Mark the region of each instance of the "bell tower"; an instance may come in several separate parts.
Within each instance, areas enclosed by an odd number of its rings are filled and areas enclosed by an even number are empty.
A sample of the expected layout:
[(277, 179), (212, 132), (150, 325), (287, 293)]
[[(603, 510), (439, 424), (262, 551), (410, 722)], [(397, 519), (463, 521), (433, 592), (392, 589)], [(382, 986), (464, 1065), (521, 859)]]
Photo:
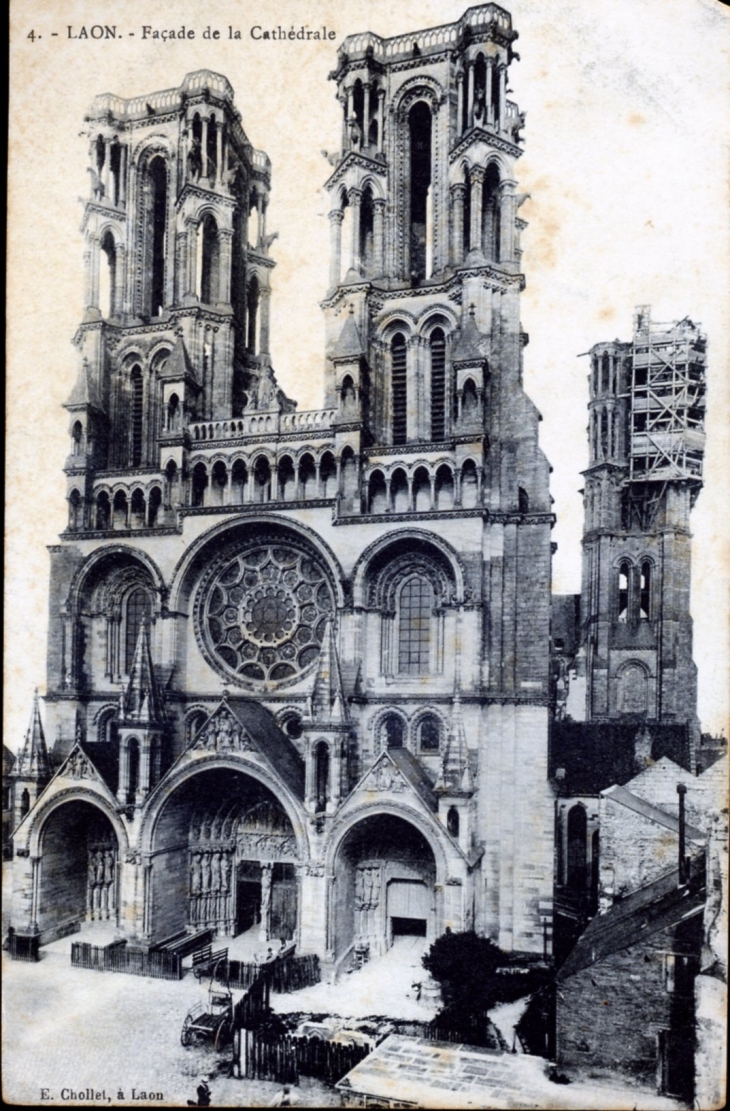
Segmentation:
[(591, 350), (589, 421), (590, 465), (585, 474), (582, 605), (582, 640), (587, 678), (586, 721), (652, 721), (662, 724), (689, 724), (690, 741), (699, 739), (696, 711), (696, 669), (692, 659), (692, 625), (689, 611), (691, 552), (690, 513), (702, 487), (706, 374), (706, 337), (690, 319), (663, 324), (652, 321), (650, 306), (637, 307), (632, 342), (597, 343)]

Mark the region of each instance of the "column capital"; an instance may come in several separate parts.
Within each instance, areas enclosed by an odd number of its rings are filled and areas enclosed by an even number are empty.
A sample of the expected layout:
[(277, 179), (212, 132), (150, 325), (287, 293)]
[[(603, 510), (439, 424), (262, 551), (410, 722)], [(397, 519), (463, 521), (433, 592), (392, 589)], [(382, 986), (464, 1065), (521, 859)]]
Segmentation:
[(344, 211), (341, 209), (337, 209), (329, 211), (328, 218), (331, 223), (337, 223), (341, 224), (344, 219)]
[(384, 211), (387, 203), (385, 198), (373, 198), (372, 204), (375, 211)]
[(453, 183), (450, 187), (450, 191), (451, 195), (457, 198), (461, 196), (463, 198), (466, 192), (466, 183), (462, 182)]
[(469, 171), (469, 178), (471, 183), (483, 183), (486, 175), (486, 168), (479, 166), (472, 166)]
[(360, 204), (363, 194), (363, 190), (357, 187), (351, 187), (347, 193), (349, 203), (354, 206)]

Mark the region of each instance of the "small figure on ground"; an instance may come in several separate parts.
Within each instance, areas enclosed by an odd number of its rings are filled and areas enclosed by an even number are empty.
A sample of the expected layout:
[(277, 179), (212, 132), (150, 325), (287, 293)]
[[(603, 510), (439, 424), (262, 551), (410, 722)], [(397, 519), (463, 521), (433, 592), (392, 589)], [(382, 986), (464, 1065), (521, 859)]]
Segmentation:
[(203, 1078), (197, 1088), (197, 1101), (187, 1100), (187, 1106), (201, 1106), (206, 1107), (211, 1105), (211, 1092), (206, 1080)]

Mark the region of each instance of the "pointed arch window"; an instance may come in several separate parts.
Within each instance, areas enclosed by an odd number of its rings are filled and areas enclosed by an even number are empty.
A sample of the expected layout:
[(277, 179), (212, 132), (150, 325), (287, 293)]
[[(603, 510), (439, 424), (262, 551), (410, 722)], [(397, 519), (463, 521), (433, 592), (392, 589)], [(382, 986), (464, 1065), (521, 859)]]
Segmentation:
[(392, 441), (394, 445), (406, 444), (407, 434), (407, 404), (406, 341), (402, 333), (397, 333), (393, 338), (391, 344), (391, 376), (392, 398)]
[(439, 751), (441, 743), (441, 723), (436, 715), (432, 714), (426, 714), (421, 720), (418, 726), (418, 733), (419, 749), (423, 752), (427, 752), (431, 753)]
[(405, 724), (402, 718), (398, 714), (390, 713), (383, 720), (380, 727), (380, 733), (381, 747), (391, 749), (404, 747), (405, 735)]
[(619, 566), (618, 577), (618, 622), (627, 623), (629, 618), (629, 605), (630, 577), (631, 567), (628, 561), (622, 561)]
[(431, 381), (431, 440), (437, 442), (445, 439), (446, 431), (446, 343), (444, 333), (441, 328), (436, 328), (430, 335)]
[(410, 275), (413, 280), (419, 281), (427, 277), (429, 268), (430, 228), (431, 202), (432, 116), (431, 109), (427, 103), (420, 101), (409, 112), (410, 154)]
[(159, 316), (165, 301), (165, 278), (167, 211), (167, 168), (164, 158), (158, 156), (153, 158), (149, 164), (146, 177), (146, 189), (145, 266), (149, 276), (147, 302), (143, 309), (146, 315)]
[(415, 575), (406, 580), (401, 589), (399, 599), (398, 660), (398, 671), (402, 674), (418, 675), (428, 673), (430, 661), (430, 643), (431, 621), (434, 605), (434, 595), (432, 585), (425, 576)]
[(640, 601), (639, 618), (642, 620), (648, 620), (651, 616), (651, 577), (652, 567), (650, 561), (644, 561), (641, 566), (640, 575)]
[(131, 399), (131, 465), (138, 466), (142, 463), (143, 443), (143, 399), (144, 387), (142, 373), (140, 366), (134, 366), (130, 375)]
[(149, 623), (151, 615), (151, 607), (149, 595), (142, 587), (136, 587), (130, 591), (126, 601), (125, 612), (125, 632), (124, 641), (125, 671), (128, 675), (131, 670), (138, 638), (143, 621)]
[(315, 769), (315, 809), (317, 813), (325, 812), (329, 795), (329, 767), (330, 763), (329, 748), (325, 742), (321, 741), (316, 746), (314, 755)]

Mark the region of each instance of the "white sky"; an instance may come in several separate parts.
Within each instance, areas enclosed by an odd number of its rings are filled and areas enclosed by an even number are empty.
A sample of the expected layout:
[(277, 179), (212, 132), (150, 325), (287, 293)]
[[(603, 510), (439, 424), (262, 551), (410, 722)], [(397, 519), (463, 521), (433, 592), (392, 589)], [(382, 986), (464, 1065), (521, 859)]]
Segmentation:
[[(521, 61), (510, 68), (511, 96), (527, 114), (524, 153), (518, 164), (519, 191), (532, 194), (525, 204), (523, 326), (531, 337), (526, 353), (526, 388), (542, 413), (541, 442), (553, 466), (552, 489), (557, 516), (554, 590), (579, 591), (582, 469), (587, 463), (587, 360), (575, 357), (600, 340), (630, 339), (634, 305), (651, 302), (657, 321), (692, 316), (709, 336), (706, 484), (693, 515), (693, 611), (702, 729), (718, 732), (728, 723), (728, 546), (726, 482), (729, 443), (730, 247), (727, 174), (730, 10), (715, 0), (518, 0), (510, 5)], [(90, 101), (99, 91), (131, 96), (179, 85), (186, 73), (204, 66), (224, 73), (232, 83), (247, 135), (274, 163), (268, 231), (277, 230), (272, 303), (272, 357), (281, 385), (307, 409), (321, 405), (324, 330), (318, 300), (324, 296), (328, 271), (327, 203), (320, 188), (331, 170), (320, 151), (338, 149), (340, 116), (329, 75), (338, 45), (347, 34), (368, 29), (387, 36), (458, 19), (468, 5), (450, 0), (311, 0), (308, 5), (292, 0), (200, 0), (174, 6), (154, 0), (101, 0), (91, 9), (75, 0), (60, 9), (46, 0), (15, 0), (11, 10), (11, 67), (6, 574), (6, 745), (19, 748), (27, 725), (33, 686), (44, 692), (48, 562), (45, 545), (55, 543), (66, 521), (63, 463), (68, 451), (66, 414), (60, 407), (73, 385), (77, 365), (70, 340), (81, 318), (83, 294), (81, 199), (88, 195), (87, 141), (79, 136)], [(334, 28), (334, 42), (254, 42), (249, 27), (302, 26)], [(116, 25), (120, 39), (99, 42), (70, 39), (92, 14), (95, 23)], [(159, 28), (196, 30), (194, 41), (142, 42), (144, 23)], [(218, 41), (201, 38), (208, 25), (222, 32)], [(227, 39), (229, 25), (242, 31), (241, 41)]]

